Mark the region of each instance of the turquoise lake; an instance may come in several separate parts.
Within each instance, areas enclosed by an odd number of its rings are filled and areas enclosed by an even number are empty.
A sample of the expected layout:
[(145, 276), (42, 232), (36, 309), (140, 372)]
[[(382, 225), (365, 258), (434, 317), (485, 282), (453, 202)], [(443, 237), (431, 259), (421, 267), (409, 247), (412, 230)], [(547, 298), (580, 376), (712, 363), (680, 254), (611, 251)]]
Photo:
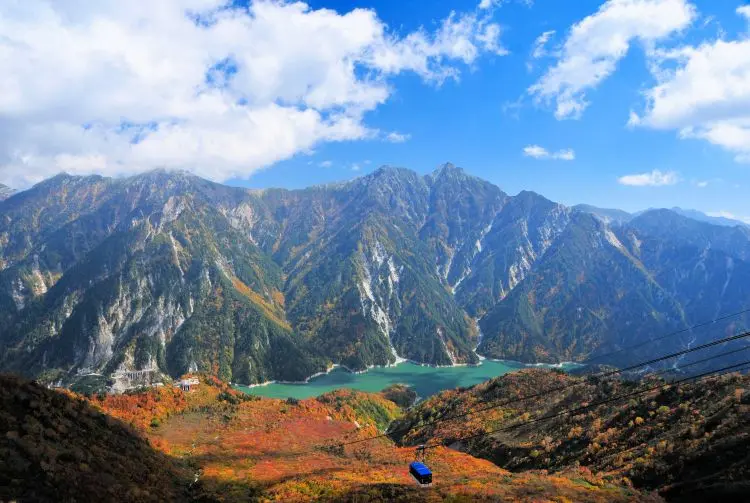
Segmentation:
[(438, 367), (422, 366), (408, 362), (391, 367), (374, 368), (360, 374), (355, 374), (341, 368), (334, 369), (327, 374), (318, 376), (303, 384), (290, 384), (274, 383), (262, 386), (251, 387), (237, 386), (239, 390), (252, 394), (266, 397), (284, 399), (290, 397), (301, 399), (317, 396), (341, 388), (349, 388), (369, 392), (378, 392), (392, 384), (399, 383), (411, 386), (418, 394), (421, 399), (447, 389), (471, 386), (518, 369), (527, 368), (524, 364), (515, 362), (483, 360), (481, 364), (476, 366)]

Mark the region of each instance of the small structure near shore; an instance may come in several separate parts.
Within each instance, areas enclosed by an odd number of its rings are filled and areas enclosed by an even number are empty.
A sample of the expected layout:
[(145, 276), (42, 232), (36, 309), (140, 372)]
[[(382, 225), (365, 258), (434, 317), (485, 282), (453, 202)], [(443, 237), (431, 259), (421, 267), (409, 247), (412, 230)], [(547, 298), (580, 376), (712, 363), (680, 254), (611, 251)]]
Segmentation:
[(156, 369), (132, 370), (128, 370), (120, 368), (113, 373), (110, 377), (111, 383), (108, 387), (108, 392), (118, 394), (129, 390), (147, 387), (156, 387), (163, 384), (163, 378), (160, 372)]
[(183, 391), (188, 392), (192, 391), (195, 387), (199, 385), (200, 382), (198, 378), (192, 377), (194, 378), (189, 378), (181, 379), (177, 385)]

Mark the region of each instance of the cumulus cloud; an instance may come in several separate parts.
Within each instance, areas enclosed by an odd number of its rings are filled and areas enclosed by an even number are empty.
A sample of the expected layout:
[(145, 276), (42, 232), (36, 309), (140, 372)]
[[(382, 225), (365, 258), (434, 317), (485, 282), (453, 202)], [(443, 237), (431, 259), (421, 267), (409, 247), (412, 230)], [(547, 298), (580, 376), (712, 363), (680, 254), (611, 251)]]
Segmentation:
[[(496, 7), (497, 7), (510, 0), (481, 0), (478, 6), (480, 10), (481, 9), (490, 9)], [(534, 0), (516, 0), (530, 8), (533, 4)]]
[(503, 54), (499, 26), (477, 12), (451, 14), (431, 32), (423, 29), (400, 36), (389, 30), (372, 9), (356, 9), (344, 14), (325, 9), (313, 9), (301, 2), (257, 0), (242, 8), (226, 7), (226, 0), (191, 0), (67, 2), (30, 0), (0, 3), (0, 143), (0, 180), (21, 188), (62, 170), (75, 174), (98, 172), (107, 175), (124, 175), (159, 167), (179, 167), (216, 180), (248, 176), (257, 170), (300, 153), (310, 152), (321, 143), (382, 137), (366, 124), (365, 115), (390, 99), (390, 77), (409, 71), (434, 85), (459, 76), (461, 67), (471, 65), (484, 53)]
[(556, 160), (571, 161), (575, 159), (575, 152), (571, 149), (563, 149), (556, 152), (550, 152), (545, 148), (538, 145), (528, 145), (523, 150), (523, 156), (529, 157), (540, 160)]
[[(737, 162), (750, 163), (750, 39), (742, 37), (735, 40), (720, 39), (695, 46), (685, 46), (667, 51), (654, 51), (653, 71), (657, 81), (655, 86), (645, 92), (646, 103), (642, 114), (631, 113), (629, 125), (664, 130), (674, 130), (683, 139), (702, 139), (733, 153)], [(750, 8), (741, 8), (738, 13), (750, 14)]]
[(750, 225), (750, 217), (746, 216), (741, 216), (728, 211), (716, 211), (714, 212), (707, 212), (706, 215), (713, 217), (725, 218), (739, 221)]
[(408, 134), (404, 134), (396, 132), (391, 132), (386, 135), (387, 141), (394, 143), (401, 143), (405, 142), (409, 140), (411, 136)]
[(750, 5), (745, 5), (738, 7), (736, 10), (737, 14), (742, 16), (750, 20)]
[(675, 171), (663, 172), (654, 169), (651, 173), (646, 173), (626, 175), (618, 178), (618, 183), (628, 186), (662, 186), (673, 185), (679, 182), (679, 176)]
[(553, 35), (554, 37), (556, 30), (544, 31), (535, 41), (532, 49), (531, 58), (538, 59), (547, 56), (546, 46)]
[(632, 43), (639, 41), (647, 47), (687, 27), (696, 16), (694, 7), (685, 0), (609, 0), (595, 13), (587, 17), (572, 27), (564, 43), (558, 60), (528, 91), (538, 102), (555, 103), (555, 116), (559, 119), (579, 118), (588, 105), (586, 93), (595, 88), (615, 71), (618, 63), (626, 55)]
[(324, 160), (326, 161), (321, 161), (319, 164), (319, 166), (325, 168), (329, 168), (333, 166), (333, 162), (329, 160)]

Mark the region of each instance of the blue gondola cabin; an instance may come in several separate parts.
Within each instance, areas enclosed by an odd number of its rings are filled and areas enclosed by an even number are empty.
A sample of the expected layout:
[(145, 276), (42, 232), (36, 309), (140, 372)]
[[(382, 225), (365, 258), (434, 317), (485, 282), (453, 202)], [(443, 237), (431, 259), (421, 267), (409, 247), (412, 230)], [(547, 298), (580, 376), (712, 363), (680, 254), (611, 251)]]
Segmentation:
[(432, 473), (428, 467), (421, 462), (417, 461), (413, 461), (409, 466), (410, 473), (415, 479), (419, 484), (424, 486), (432, 484)]

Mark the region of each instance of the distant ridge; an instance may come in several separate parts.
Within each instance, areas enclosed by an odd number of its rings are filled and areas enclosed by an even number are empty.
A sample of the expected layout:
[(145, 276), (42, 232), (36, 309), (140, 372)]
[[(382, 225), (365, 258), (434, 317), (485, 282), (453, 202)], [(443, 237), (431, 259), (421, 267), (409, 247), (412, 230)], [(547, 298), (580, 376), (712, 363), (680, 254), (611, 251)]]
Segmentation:
[(750, 227), (748, 223), (735, 219), (719, 216), (711, 216), (696, 210), (684, 209), (677, 207), (672, 207), (671, 211), (692, 219), (718, 225), (732, 227), (739, 225), (746, 227)]
[(573, 209), (582, 212), (592, 214), (605, 223), (610, 224), (621, 224), (629, 222), (634, 218), (647, 212), (662, 209), (666, 209), (682, 216), (698, 221), (726, 227), (732, 227), (737, 226), (750, 227), (750, 224), (737, 219), (719, 216), (712, 216), (700, 211), (691, 209), (686, 209), (678, 207), (666, 208), (651, 208), (633, 213), (629, 213), (621, 209), (601, 208), (586, 204), (573, 205)]
[(582, 212), (592, 214), (607, 224), (611, 223), (620, 224), (628, 222), (632, 219), (634, 215), (619, 209), (601, 208), (585, 204), (578, 204), (573, 207), (573, 209)]

